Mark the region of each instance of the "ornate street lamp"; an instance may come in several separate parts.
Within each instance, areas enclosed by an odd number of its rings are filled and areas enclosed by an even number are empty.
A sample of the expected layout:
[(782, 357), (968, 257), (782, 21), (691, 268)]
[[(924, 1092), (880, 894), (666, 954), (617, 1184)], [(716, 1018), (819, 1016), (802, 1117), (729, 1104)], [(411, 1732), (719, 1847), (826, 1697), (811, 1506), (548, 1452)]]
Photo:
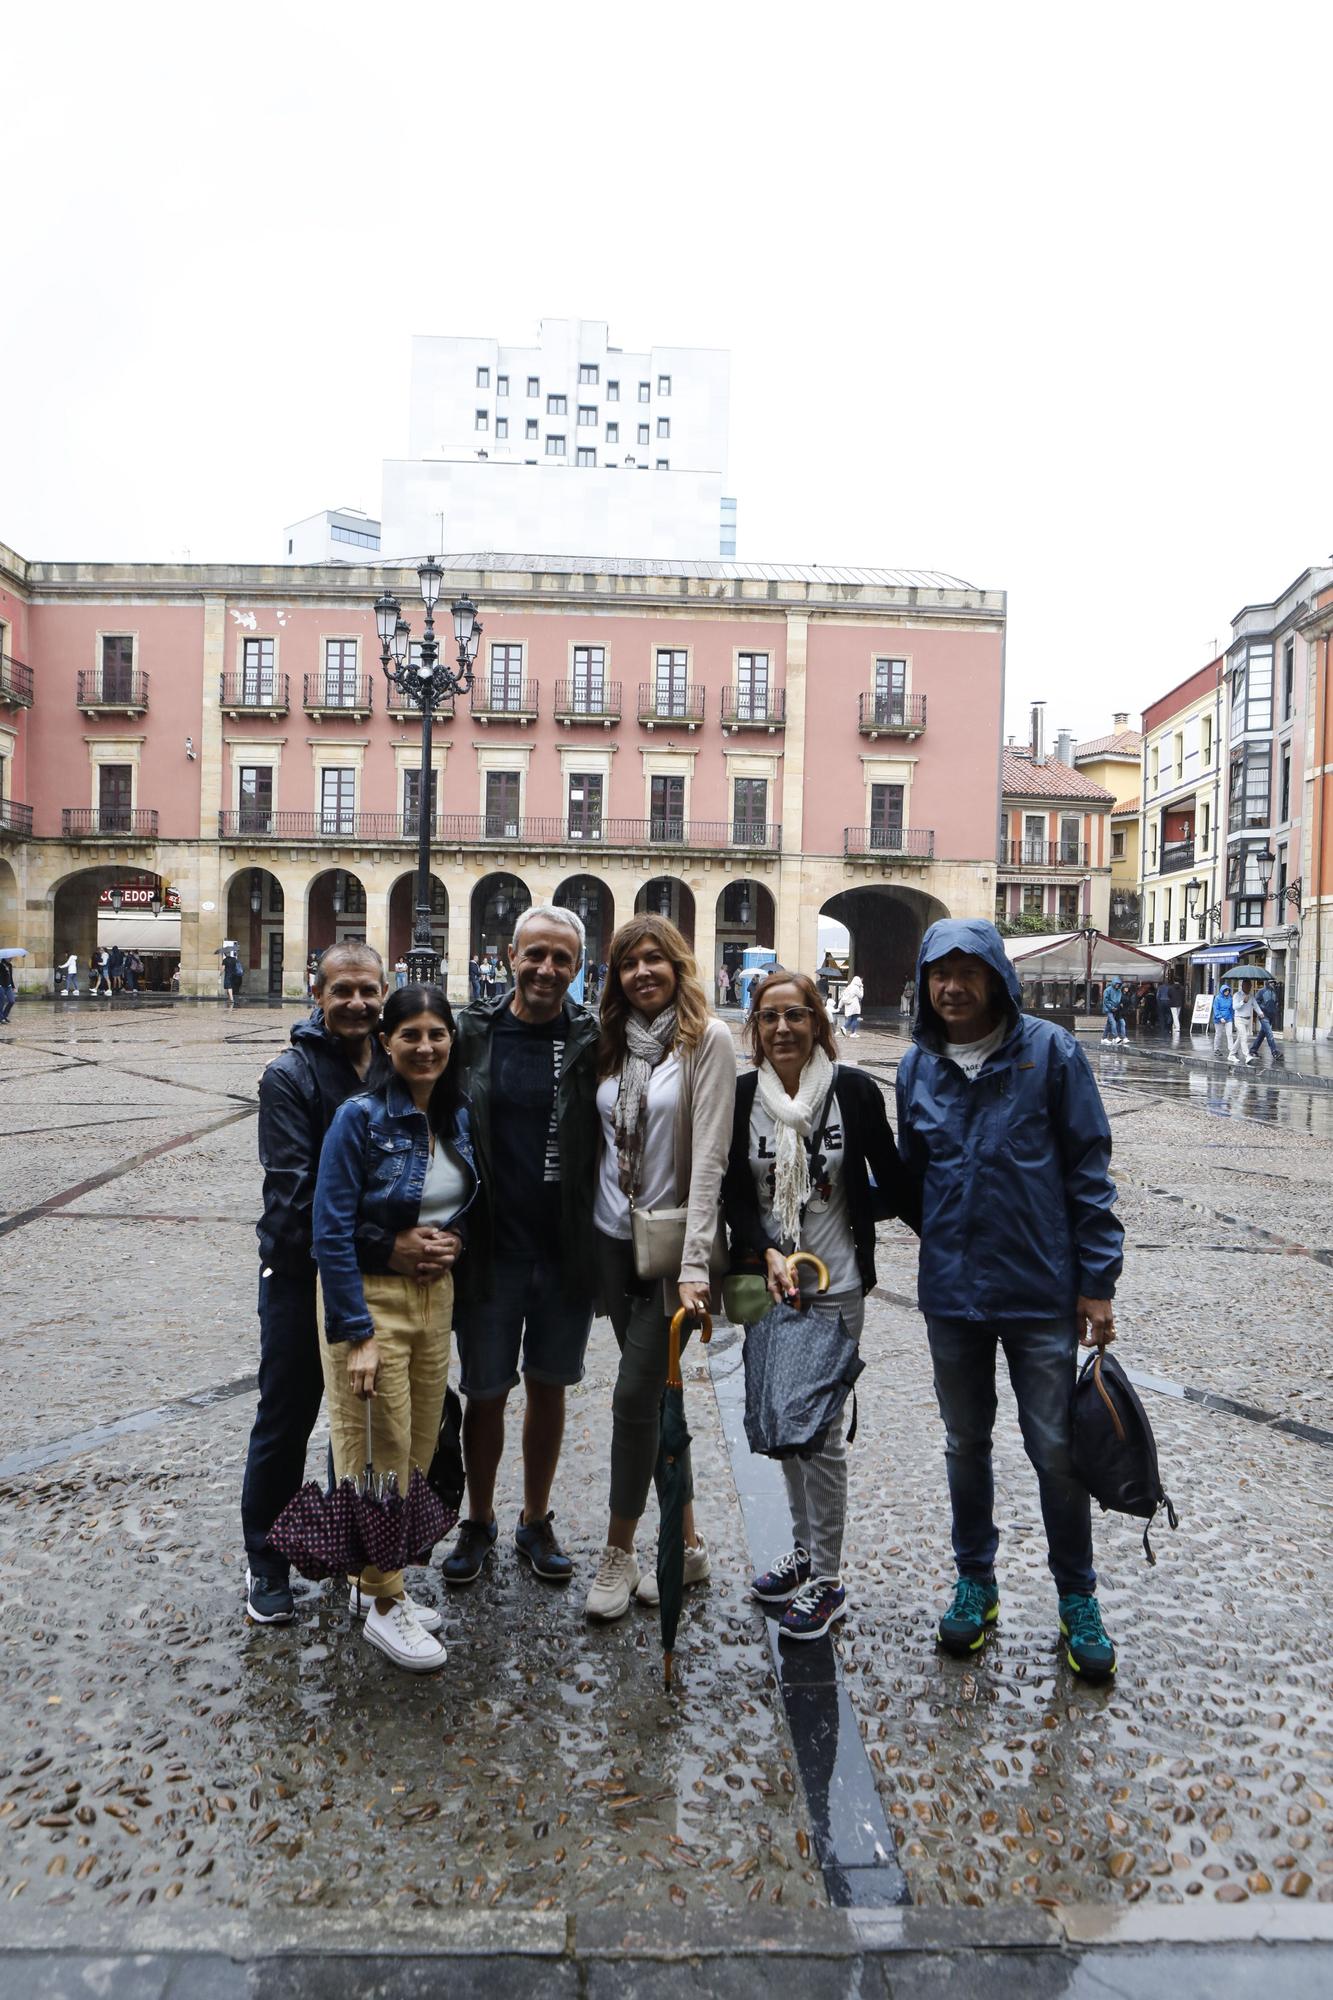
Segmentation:
[(118, 915), (123, 907), (123, 894), (119, 887), (113, 887), (109, 895), (109, 900), (114, 913)]
[(435, 713), (444, 701), (471, 690), (482, 631), (473, 602), (464, 596), (450, 606), (456, 645), (456, 666), (442, 659), (433, 621), (445, 574), (439, 564), (430, 558), (417, 569), (425, 617), (418, 659), (412, 660), (410, 627), (397, 600), (387, 591), (375, 602), (376, 625), (381, 644), (381, 664), (387, 680), (421, 715), (422, 741), (418, 796), (418, 860), (413, 942), (406, 956), (412, 983), (440, 983), (439, 959), (433, 944), (431, 925), (430, 868), (432, 732)]

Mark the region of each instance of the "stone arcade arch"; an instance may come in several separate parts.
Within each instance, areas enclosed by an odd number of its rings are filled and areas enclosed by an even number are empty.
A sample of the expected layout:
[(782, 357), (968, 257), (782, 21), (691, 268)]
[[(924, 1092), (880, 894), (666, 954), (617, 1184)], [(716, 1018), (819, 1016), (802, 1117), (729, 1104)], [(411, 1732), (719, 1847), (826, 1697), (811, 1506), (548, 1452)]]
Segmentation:
[[(386, 964), (391, 985), (393, 981), (392, 967), (399, 958), (405, 955), (413, 940), (416, 898), (416, 870), (399, 876), (393, 883), (389, 895)], [(432, 942), (444, 968), (448, 963), (449, 927), (449, 899), (447, 887), (439, 875), (430, 876)]]
[(0, 946), (23, 946), (27, 941), (19, 935), (20, 901), (18, 879), (14, 869), (7, 860), (0, 859)]
[(916, 958), (922, 936), (930, 924), (951, 913), (934, 895), (899, 884), (865, 884), (839, 893), (824, 903), (819, 914), (841, 923), (849, 930), (851, 966), (863, 978), (866, 1010), (897, 1008), (904, 985), (915, 976)]
[(306, 948), (308, 954), (318, 954), (335, 942), (367, 940), (379, 948), (377, 940), (368, 937), (366, 887), (359, 875), (343, 867), (323, 869), (310, 879), (306, 891)]
[(717, 897), (715, 962), (712, 967), (701, 966), (701, 974), (715, 985), (718, 968), (725, 963), (733, 977), (741, 965), (744, 951), (751, 947), (774, 948), (776, 935), (776, 902), (767, 885), (748, 877), (730, 878)]
[(239, 869), (225, 886), (225, 937), (236, 940), (239, 956), (246, 972), (244, 992), (247, 998), (282, 997), (285, 962), (284, 933), (286, 898), (282, 883), (272, 871), (257, 865)]
[(521, 878), (509, 871), (497, 871), (482, 878), (473, 888), (471, 902), (471, 954), (479, 960), (488, 951), (493, 953), (502, 970), (507, 970), (509, 947), (517, 918), (531, 905), (533, 898), (527, 885)]
[[(662, 874), (647, 881), (639, 890), (635, 898), (634, 909), (636, 914), (647, 913), (665, 915), (675, 924), (693, 951), (695, 940), (695, 898), (689, 886), (677, 877)], [(708, 969), (703, 967), (704, 976), (708, 977)]]
[[(162, 878), (136, 861), (105, 861), (71, 872), (53, 883), (50, 893), (53, 951), (53, 962), (62, 962), (72, 950), (78, 958), (81, 991), (87, 988), (89, 967), (98, 942), (100, 898), (104, 890), (130, 887), (152, 891), (162, 889)], [(145, 959), (145, 987), (164, 989), (169, 985), (172, 970), (181, 957), (179, 924), (172, 924), (170, 946), (159, 954), (140, 950)]]
[(610, 886), (594, 875), (583, 873), (568, 877), (557, 887), (552, 900), (558, 907), (572, 909), (584, 922), (586, 933), (585, 963), (590, 975), (605, 960), (615, 925), (615, 898)]

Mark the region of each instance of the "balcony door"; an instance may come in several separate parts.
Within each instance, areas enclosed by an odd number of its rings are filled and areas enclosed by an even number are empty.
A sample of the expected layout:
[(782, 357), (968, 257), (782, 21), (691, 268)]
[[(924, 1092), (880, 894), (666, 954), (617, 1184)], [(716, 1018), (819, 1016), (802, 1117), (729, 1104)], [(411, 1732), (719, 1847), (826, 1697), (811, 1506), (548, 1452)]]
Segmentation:
[(656, 655), (655, 711), (658, 716), (685, 716), (687, 704), (688, 653), (684, 650), (659, 649)]
[(357, 683), (358, 643), (354, 640), (327, 640), (325, 656), (325, 705), (329, 707), (355, 707), (358, 691)]
[(239, 833), (271, 835), (273, 803), (273, 769), (269, 766), (256, 767), (242, 766), (239, 773)]
[(878, 724), (902, 724), (905, 718), (907, 662), (901, 659), (880, 658), (875, 662), (875, 719)]
[(1044, 865), (1046, 861), (1046, 839), (1047, 823), (1045, 814), (1025, 814), (1022, 850), (1023, 863)]
[(99, 767), (99, 828), (102, 833), (117, 832), (128, 833), (131, 829), (133, 778), (133, 766), (104, 764)]
[[(406, 769), (403, 773), (403, 806), (404, 834), (409, 837), (416, 837), (419, 832), (419, 817), (421, 798), (421, 774), (419, 769)], [(438, 770), (431, 768), (429, 787), (429, 815), (433, 824), (438, 810)]]
[(603, 647), (583, 646), (574, 648), (573, 660), (572, 707), (575, 713), (595, 715), (603, 713), (605, 696), (604, 666), (605, 656)]
[(902, 784), (873, 784), (871, 788), (870, 829), (870, 844), (872, 848), (893, 850), (903, 848), (905, 788)]
[(603, 773), (597, 772), (581, 774), (571, 773), (568, 780), (568, 832), (571, 839), (597, 839), (601, 838), (603, 799)]
[(489, 771), (486, 776), (485, 834), (488, 838), (517, 837), (520, 831), (521, 773), (517, 771)]
[(684, 793), (685, 781), (683, 775), (652, 776), (650, 794), (650, 837), (656, 841), (682, 841), (684, 837)]
[(355, 771), (346, 769), (326, 769), (321, 772), (321, 805), (320, 810), (321, 832), (326, 835), (352, 836), (355, 829)]
[(518, 711), (522, 704), (522, 684), (523, 650), (520, 644), (492, 644), (491, 651), (489, 695), (489, 707), (495, 711)]
[(271, 706), (274, 698), (274, 641), (270, 639), (247, 639), (243, 642), (242, 703), (250, 707)]
[(767, 802), (768, 780), (756, 777), (735, 778), (733, 786), (733, 840), (740, 844), (766, 844), (768, 802)]
[(737, 719), (742, 722), (767, 720), (769, 701), (769, 656), (765, 653), (740, 653), (737, 664)]
[(1080, 860), (1081, 849), (1082, 819), (1076, 816), (1062, 816), (1060, 823), (1060, 840), (1059, 857), (1062, 864), (1077, 865)]
[(107, 703), (128, 704), (132, 701), (134, 643), (132, 637), (127, 635), (105, 635), (102, 640), (102, 677), (101, 700)]

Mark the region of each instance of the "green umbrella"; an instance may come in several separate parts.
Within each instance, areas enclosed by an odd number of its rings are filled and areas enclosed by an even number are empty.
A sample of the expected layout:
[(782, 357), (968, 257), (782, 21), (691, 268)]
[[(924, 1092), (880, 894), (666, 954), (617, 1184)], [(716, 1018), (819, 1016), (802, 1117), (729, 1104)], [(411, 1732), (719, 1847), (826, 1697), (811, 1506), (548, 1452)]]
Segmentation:
[[(657, 1566), (665, 1687), (672, 1687), (673, 1656), (683, 1597), (684, 1543), (684, 1478), (682, 1463), (691, 1441), (685, 1418), (680, 1357), (682, 1323), (690, 1316), (682, 1306), (670, 1320), (668, 1374), (662, 1398), (659, 1450), (656, 1471), (659, 1511)], [(706, 1343), (711, 1339), (712, 1319), (706, 1311), (701, 1314), (701, 1339)]]
[(1247, 980), (1257, 984), (1262, 984), (1271, 976), (1263, 966), (1241, 964), (1229, 967), (1221, 976), (1222, 981), (1240, 981)]

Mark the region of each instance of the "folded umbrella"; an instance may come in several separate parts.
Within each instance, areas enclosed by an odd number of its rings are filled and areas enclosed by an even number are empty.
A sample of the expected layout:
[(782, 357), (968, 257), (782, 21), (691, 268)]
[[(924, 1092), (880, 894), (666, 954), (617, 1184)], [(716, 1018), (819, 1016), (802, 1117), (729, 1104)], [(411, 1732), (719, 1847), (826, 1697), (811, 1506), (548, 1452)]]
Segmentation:
[(361, 1479), (346, 1478), (324, 1489), (308, 1482), (281, 1513), (268, 1537), (272, 1546), (291, 1561), (300, 1574), (314, 1581), (337, 1574), (357, 1574), (368, 1566), (394, 1572), (410, 1562), (423, 1561), (450, 1526), (446, 1509), (417, 1467), (413, 1467), (406, 1495), (401, 1493), (395, 1476), (376, 1477), (373, 1464), (371, 1399), (366, 1399), (366, 1461)]
[(320, 1581), (331, 1576), (356, 1573), (364, 1562), (353, 1505), (354, 1487), (349, 1480), (324, 1488), (314, 1481), (305, 1484), (282, 1511), (269, 1534), (268, 1543), (310, 1581)]
[[(744, 1428), (752, 1452), (773, 1457), (813, 1457), (821, 1448), (865, 1365), (840, 1313), (835, 1320), (808, 1314), (802, 1304), (778, 1303), (746, 1330), (743, 1354), (746, 1390)], [(792, 1277), (803, 1263), (815, 1269), (820, 1291), (828, 1289), (828, 1272), (820, 1259), (801, 1251), (786, 1261)], [(856, 1435), (854, 1418), (848, 1441)]]
[[(672, 1685), (674, 1648), (683, 1599), (684, 1576), (684, 1477), (682, 1461), (691, 1441), (685, 1418), (680, 1357), (680, 1333), (688, 1313), (681, 1307), (670, 1321), (667, 1382), (662, 1397), (659, 1451), (656, 1470), (659, 1499), (659, 1522), (657, 1564), (660, 1623), (664, 1656), (664, 1683), (668, 1691)], [(712, 1318), (706, 1310), (700, 1316), (702, 1342), (711, 1340)]]

